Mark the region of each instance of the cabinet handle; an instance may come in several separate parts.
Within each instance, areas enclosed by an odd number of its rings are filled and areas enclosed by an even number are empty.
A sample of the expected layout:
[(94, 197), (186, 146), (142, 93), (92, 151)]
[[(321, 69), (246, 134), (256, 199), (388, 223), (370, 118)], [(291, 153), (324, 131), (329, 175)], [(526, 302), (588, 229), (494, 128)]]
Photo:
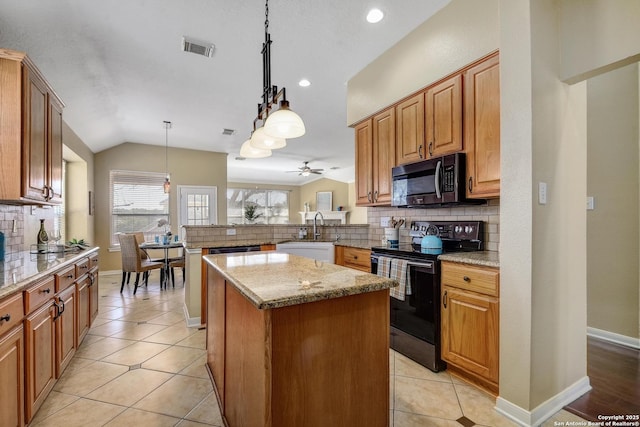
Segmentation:
[(48, 200), (49, 198), (49, 188), (48, 186), (44, 186), (42, 190), (42, 194), (45, 200)]
[(419, 155), (419, 158), (422, 159), (423, 159), (423, 144), (420, 144), (418, 151)]
[(468, 183), (468, 187), (470, 194), (472, 191), (472, 177), (469, 177)]
[(8, 321), (6, 322), (10, 321), (11, 318), (10, 314), (7, 314), (5, 315), (1, 317), (0, 316), (0, 321)]
[(51, 290), (49, 289), (51, 288), (45, 288), (47, 289), (43, 289), (39, 292), (49, 294)]
[(443, 295), (443, 305), (446, 310), (447, 307), (447, 292), (449, 291), (445, 291)]
[(463, 280), (466, 282), (470, 282), (472, 280), (467, 276), (463, 276)]
[(371, 193), (371, 192), (370, 190), (367, 194), (367, 198), (369, 202), (372, 202)]
[(66, 278), (71, 279), (73, 278), (73, 274), (70, 274), (66, 276)]
[(86, 265), (82, 265), (81, 268), (84, 269), (88, 269), (88, 266)]
[(429, 154), (429, 156), (432, 157), (433, 155), (433, 142), (430, 142), (429, 145), (429, 150), (428, 148)]
[(378, 196), (378, 192), (376, 189), (374, 192), (373, 202), (377, 202)]

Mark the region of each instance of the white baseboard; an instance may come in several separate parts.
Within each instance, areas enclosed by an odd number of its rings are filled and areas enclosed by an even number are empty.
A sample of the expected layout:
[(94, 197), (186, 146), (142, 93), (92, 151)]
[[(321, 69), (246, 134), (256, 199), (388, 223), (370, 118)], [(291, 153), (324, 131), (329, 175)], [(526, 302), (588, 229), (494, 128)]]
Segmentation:
[(519, 425), (528, 427), (533, 426), (538, 426), (548, 419), (565, 406), (578, 398), (591, 389), (589, 378), (585, 376), (567, 388), (538, 406), (531, 411), (528, 411), (510, 402), (501, 397), (497, 398), (495, 407), (496, 411), (505, 416)]
[(187, 326), (188, 327), (200, 327), (201, 325), (201, 318), (200, 316), (196, 317), (189, 317), (189, 312), (186, 304), (184, 304), (183, 307), (184, 315), (186, 320)]
[(600, 329), (589, 327), (587, 327), (587, 335), (595, 338), (629, 347), (636, 349), (640, 349), (640, 338), (635, 338)]

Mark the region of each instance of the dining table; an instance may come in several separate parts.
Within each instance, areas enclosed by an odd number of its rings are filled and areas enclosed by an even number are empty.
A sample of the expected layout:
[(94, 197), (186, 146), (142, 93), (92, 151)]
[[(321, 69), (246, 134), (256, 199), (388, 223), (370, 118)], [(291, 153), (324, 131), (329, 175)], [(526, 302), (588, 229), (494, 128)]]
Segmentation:
[(164, 250), (164, 259), (163, 274), (161, 279), (160, 288), (166, 288), (169, 280), (171, 258), (169, 256), (169, 250), (171, 249), (184, 247), (184, 243), (181, 241), (169, 240), (171, 241), (149, 242), (145, 242), (140, 244), (140, 248), (144, 250)]

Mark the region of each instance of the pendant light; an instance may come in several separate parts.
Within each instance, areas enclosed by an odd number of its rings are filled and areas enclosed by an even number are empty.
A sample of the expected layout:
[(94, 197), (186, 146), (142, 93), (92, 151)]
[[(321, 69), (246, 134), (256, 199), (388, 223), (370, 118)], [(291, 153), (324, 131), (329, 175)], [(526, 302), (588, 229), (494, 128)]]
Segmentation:
[(249, 139), (243, 143), (240, 150), (240, 156), (246, 158), (263, 158), (268, 157), (272, 155), (272, 150), (268, 149), (255, 148), (251, 143), (251, 139)]
[[(284, 87), (278, 91), (277, 86), (271, 84), (270, 48), (272, 41), (268, 31), (269, 23), (269, 9), (268, 0), (265, 2), (265, 39), (262, 50), (263, 64), (263, 86), (262, 101), (258, 106), (258, 114), (253, 123), (254, 131), (249, 143), (253, 148), (265, 150), (272, 150), (285, 147), (286, 143), (285, 139), (299, 137), (305, 134), (305, 126), (300, 116), (290, 109), (289, 102), (286, 97), (286, 91)], [(257, 122), (262, 122), (262, 126), (256, 127)]]
[(163, 187), (164, 193), (170, 193), (171, 184), (170, 183), (170, 175), (168, 169), (168, 130), (172, 127), (172, 123), (169, 121), (164, 121), (165, 132), (166, 136), (165, 141), (165, 171), (166, 175), (165, 180)]

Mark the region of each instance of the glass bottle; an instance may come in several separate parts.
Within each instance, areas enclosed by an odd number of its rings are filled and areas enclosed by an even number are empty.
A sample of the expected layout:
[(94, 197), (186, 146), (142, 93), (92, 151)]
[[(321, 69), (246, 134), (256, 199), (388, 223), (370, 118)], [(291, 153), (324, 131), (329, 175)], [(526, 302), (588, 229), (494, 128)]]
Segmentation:
[(48, 236), (45, 229), (44, 223), (45, 219), (40, 219), (40, 228), (37, 235), (37, 246), (38, 252), (43, 253), (47, 251), (48, 237)]

